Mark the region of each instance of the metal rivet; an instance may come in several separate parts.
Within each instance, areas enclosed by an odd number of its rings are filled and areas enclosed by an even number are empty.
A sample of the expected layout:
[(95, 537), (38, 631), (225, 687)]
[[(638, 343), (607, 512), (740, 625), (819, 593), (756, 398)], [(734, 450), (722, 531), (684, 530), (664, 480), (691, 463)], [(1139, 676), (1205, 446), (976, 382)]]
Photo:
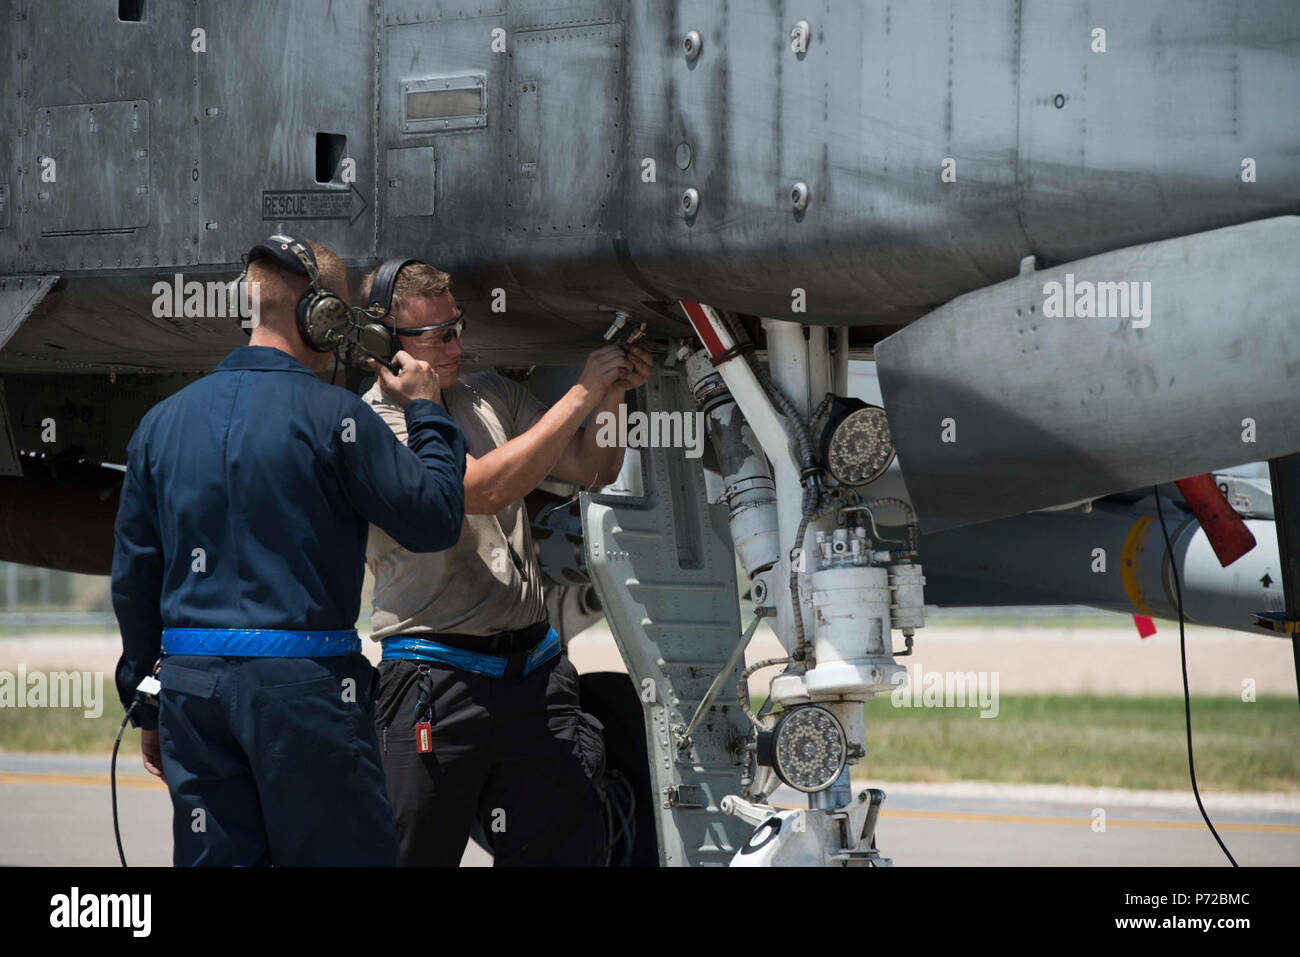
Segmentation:
[(699, 210), (700, 200), (700, 195), (697, 189), (693, 187), (687, 189), (682, 196), (682, 211), (684, 216), (688, 218), (695, 216)]
[(1059, 109), (1063, 108), (1065, 101), (1065, 96), (1058, 93), (1054, 98), (1054, 105)]
[(687, 142), (681, 142), (676, 149), (676, 163), (679, 169), (684, 171), (689, 168), (692, 160), (692, 153), (691, 148)]
[(699, 32), (692, 30), (685, 35), (682, 42), (683, 52), (687, 59), (692, 61), (698, 58), (702, 49), (702, 38)]
[(791, 191), (791, 201), (792, 207), (796, 212), (800, 212), (806, 209), (810, 199), (810, 190), (806, 182), (800, 181), (794, 184)]

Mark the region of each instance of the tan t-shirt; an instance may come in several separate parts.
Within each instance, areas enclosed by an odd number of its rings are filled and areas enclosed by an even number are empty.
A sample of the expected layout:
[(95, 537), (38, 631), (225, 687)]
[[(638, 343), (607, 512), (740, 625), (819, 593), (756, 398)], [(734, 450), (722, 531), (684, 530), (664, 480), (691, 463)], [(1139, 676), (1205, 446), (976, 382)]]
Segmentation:
[[(521, 498), (493, 515), (466, 515), (458, 543), (447, 550), (416, 554), (402, 547), (378, 526), (370, 526), (366, 562), (375, 578), (371, 638), (377, 640), (399, 634), (450, 633), (485, 636), (524, 628), (545, 618), (542, 582), (533, 551), (527, 511)], [(442, 391), (442, 404), (466, 436), (469, 454), (479, 458), (526, 431), (545, 413), (546, 407), (520, 384), (489, 371), (462, 374), (455, 385)], [(408, 439), (404, 411), (386, 399), (376, 383), (363, 397), (405, 444)]]

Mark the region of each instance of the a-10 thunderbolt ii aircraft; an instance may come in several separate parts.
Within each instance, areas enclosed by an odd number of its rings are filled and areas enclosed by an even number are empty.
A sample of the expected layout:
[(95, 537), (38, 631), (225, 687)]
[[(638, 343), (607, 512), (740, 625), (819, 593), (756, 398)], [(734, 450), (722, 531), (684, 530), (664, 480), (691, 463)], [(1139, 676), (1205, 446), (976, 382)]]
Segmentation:
[[(628, 857), (668, 863), (885, 863), (873, 834), (881, 792), (850, 793), (848, 768), (887, 778), (889, 769), (865, 762), (864, 699), (892, 690), (927, 604), (1077, 602), (1239, 628), (1295, 629), (1300, 470), (1300, 7), (1290, 0), (1187, 4), (1170, 0), (866, 0), (844, 3), (572, 0), (195, 0), (5, 0), (0, 5), (0, 288), (1, 558), (80, 570), (107, 571), (117, 472), (129, 435), (148, 406), (212, 367), (244, 338), (217, 295), (252, 242), (277, 231), (325, 242), (359, 272), (392, 255), (419, 256), (453, 272), (479, 364), (533, 372), (532, 387), (606, 338), (637, 336), (660, 346), (661, 368), (636, 399), (652, 427), (703, 412), (722, 494), (710, 505), (702, 462), (671, 442), (644, 443), (625, 486), (538, 511), (538, 542), (550, 576), (571, 589), (594, 588), (633, 680), (587, 686), (587, 706), (604, 711), (616, 756), (641, 800), (616, 809), (620, 825), (642, 824)], [(768, 689), (776, 714), (756, 714), (746, 699), (734, 558), (748, 574), (750, 597), (786, 649)], [(848, 358), (875, 358), (885, 412), (846, 399)], [(778, 780), (809, 793), (800, 818), (762, 803)], [(1208, 474), (1236, 463), (1267, 460), (1271, 483)]]

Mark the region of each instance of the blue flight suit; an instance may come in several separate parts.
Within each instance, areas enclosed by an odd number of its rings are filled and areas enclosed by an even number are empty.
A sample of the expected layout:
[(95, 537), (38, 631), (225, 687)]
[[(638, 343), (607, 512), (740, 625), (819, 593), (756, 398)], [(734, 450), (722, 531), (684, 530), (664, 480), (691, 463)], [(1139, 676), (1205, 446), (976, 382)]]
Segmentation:
[(464, 515), (465, 436), (439, 404), (414, 399), (404, 409), (411, 438), (405, 447), (360, 397), (320, 381), (305, 364), (277, 348), (247, 346), (236, 349), (213, 372), (150, 409), (130, 442), (115, 531), (111, 595), (124, 642), (116, 683), (125, 707), (162, 653), (160, 706), (137, 706), (134, 724), (159, 730), (164, 774), (173, 802), (175, 864), (394, 864), (398, 858), (396, 835), (373, 724), (373, 692), (377, 674), (361, 653), (356, 631), (369, 523), (375, 523), (411, 551), (436, 551), (457, 542)]

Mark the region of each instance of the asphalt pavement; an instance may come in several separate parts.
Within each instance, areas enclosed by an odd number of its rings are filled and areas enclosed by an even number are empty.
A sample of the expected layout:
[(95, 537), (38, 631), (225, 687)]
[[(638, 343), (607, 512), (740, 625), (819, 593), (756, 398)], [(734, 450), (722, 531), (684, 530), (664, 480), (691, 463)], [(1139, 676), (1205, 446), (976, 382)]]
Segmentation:
[[(899, 866), (1146, 866), (1213, 866), (1227, 863), (1200, 818), (1189, 793), (978, 784), (874, 784), (887, 792), (877, 832), (878, 847)], [(0, 753), (0, 866), (117, 866), (108, 783), (108, 760), (103, 757)], [(1300, 796), (1266, 795), (1206, 795), (1208, 811), (1225, 842), (1242, 865), (1300, 866)], [(119, 770), (119, 801), (123, 846), (131, 866), (169, 866), (171, 805), (165, 787), (138, 770), (138, 754), (124, 755)], [(490, 857), (471, 843), (461, 866), (490, 866)], [(771, 799), (777, 805), (802, 806), (798, 793), (782, 788)]]

